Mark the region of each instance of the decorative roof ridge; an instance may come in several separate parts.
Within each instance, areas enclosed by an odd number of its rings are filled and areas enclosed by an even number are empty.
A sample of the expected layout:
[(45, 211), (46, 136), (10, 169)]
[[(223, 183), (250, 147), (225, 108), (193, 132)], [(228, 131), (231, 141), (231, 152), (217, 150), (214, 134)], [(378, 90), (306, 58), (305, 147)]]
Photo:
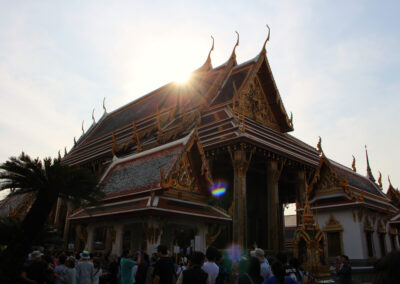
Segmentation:
[(370, 167), (368, 154), (367, 150), (367, 146), (365, 145), (366, 158), (367, 166), (367, 175), (368, 179), (372, 181), (373, 182), (375, 182), (375, 179), (373, 175)]
[(193, 71), (193, 73), (195, 72), (204, 71), (208, 71), (213, 69), (211, 58), (211, 53), (214, 49), (214, 38), (211, 34), (212, 42), (212, 46), (208, 54), (208, 56), (204, 64), (199, 68)]
[(138, 153), (134, 153), (130, 155), (120, 158), (116, 157), (114, 160), (114, 158), (109, 166), (102, 176), (100, 180), (100, 184), (104, 180), (113, 168), (117, 165), (131, 160), (140, 158), (145, 156), (151, 154), (179, 145), (186, 145), (190, 139), (193, 134), (195, 130), (192, 130), (188, 135), (182, 138), (163, 145), (152, 148)]

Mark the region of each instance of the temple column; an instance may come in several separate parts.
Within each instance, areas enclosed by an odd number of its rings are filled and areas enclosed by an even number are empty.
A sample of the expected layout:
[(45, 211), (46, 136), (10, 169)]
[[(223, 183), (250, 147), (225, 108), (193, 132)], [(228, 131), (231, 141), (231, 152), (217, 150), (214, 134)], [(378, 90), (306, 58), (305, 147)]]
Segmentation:
[(60, 197), (57, 200), (56, 209), (54, 217), (54, 224), (57, 229), (58, 229), (59, 223), (60, 219), (59, 221), (60, 212), (61, 208), (62, 200)]
[(69, 200), (67, 203), (67, 210), (65, 222), (63, 238), (64, 244), (64, 248), (66, 249), (68, 245), (69, 239), (70, 223), (69, 216), (72, 212), (72, 208), (71, 203)]
[(198, 224), (197, 225), (197, 236), (199, 236), (199, 241), (200, 243), (198, 247), (201, 252), (205, 253), (207, 248), (207, 242), (208, 226), (205, 224), (200, 223)]
[(276, 253), (283, 249), (283, 235), (280, 233), (283, 232), (283, 228), (281, 228), (283, 225), (282, 207), (279, 201), (278, 183), (283, 166), (283, 162), (279, 163), (273, 160), (268, 160), (266, 165), (267, 191), (267, 206), (268, 210), (267, 223), (267, 234), (268, 238), (267, 242), (268, 246), (267, 249)]
[(302, 222), (302, 218), (301, 213), (297, 211), (297, 209), (302, 208), (304, 203), (305, 189), (305, 170), (300, 170), (297, 175), (296, 184), (296, 217), (297, 225), (300, 225)]
[(146, 237), (147, 247), (147, 254), (151, 256), (154, 251), (152, 250), (159, 245), (160, 245), (161, 241), (161, 237), (163, 233), (163, 228), (166, 221), (166, 219), (160, 220), (157, 218), (150, 217), (147, 223), (147, 227), (143, 222), (143, 229)]
[(87, 228), (87, 241), (85, 245), (85, 250), (89, 250), (87, 251), (92, 252), (94, 247), (94, 231), (95, 229), (93, 225), (89, 224)]
[(115, 226), (114, 224), (115, 235), (115, 239), (112, 245), (112, 254), (114, 254), (120, 256), (122, 255), (123, 241), (123, 224), (116, 224)]
[(254, 150), (251, 151), (248, 158), (248, 151), (247, 151), (241, 147), (232, 151), (229, 147), (229, 151), (231, 158), (232, 162), (234, 171), (234, 179), (233, 202), (233, 227), (232, 225), (233, 233), (233, 242), (237, 244), (241, 247), (247, 247), (247, 209), (246, 186), (246, 176), (247, 172), (251, 159), (252, 154)]

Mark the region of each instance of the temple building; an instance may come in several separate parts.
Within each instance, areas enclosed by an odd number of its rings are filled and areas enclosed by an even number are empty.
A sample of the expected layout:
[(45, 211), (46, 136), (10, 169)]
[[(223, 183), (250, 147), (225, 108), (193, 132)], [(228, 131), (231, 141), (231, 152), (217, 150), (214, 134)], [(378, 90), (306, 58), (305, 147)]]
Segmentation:
[[(254, 241), (271, 255), (284, 250), (285, 241), (284, 206), (296, 202), (298, 231), (303, 228), (302, 217), (306, 201), (313, 216), (314, 227), (319, 230), (323, 244), (318, 252), (322, 262), (345, 252), (352, 259), (376, 258), (399, 246), (400, 194), (392, 186), (386, 195), (380, 185), (376, 184), (368, 165), (368, 175), (364, 176), (326, 157), (319, 143), (317, 149), (288, 134), (293, 131), (293, 115), (287, 113), (275, 82), (266, 54), (266, 40), (259, 53), (252, 59), (240, 64), (236, 62), (236, 48), (239, 43), (239, 36), (229, 59), (219, 67), (213, 67), (210, 58), (213, 45), (203, 66), (192, 72), (190, 79), (184, 84), (170, 83), (109, 113), (104, 106), (104, 114), (76, 141), (74, 146), (63, 158), (64, 163), (90, 168), (101, 176), (102, 190), (107, 194), (101, 207), (74, 208), (60, 200), (53, 220), (64, 229), (65, 242), (77, 248), (121, 254), (122, 250), (144, 248), (151, 253), (159, 243), (168, 245), (172, 251), (189, 248), (203, 250), (211, 244), (222, 249), (232, 242), (248, 248)], [(219, 196), (212, 194), (214, 190), (226, 193)], [(7, 200), (1, 205), (7, 207)]]

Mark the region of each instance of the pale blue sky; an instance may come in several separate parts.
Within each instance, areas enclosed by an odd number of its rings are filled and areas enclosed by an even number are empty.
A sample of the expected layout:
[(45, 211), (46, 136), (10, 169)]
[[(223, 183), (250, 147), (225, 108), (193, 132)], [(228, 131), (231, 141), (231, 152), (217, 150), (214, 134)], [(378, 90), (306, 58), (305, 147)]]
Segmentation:
[(97, 120), (102, 114), (102, 99), (106, 96), (106, 105), (110, 111), (143, 95), (176, 78), (179, 74), (194, 70), (204, 62), (211, 44), (210, 34), (215, 37), (215, 49), (211, 56), (215, 66), (227, 61), (236, 40), (234, 30), (240, 32), (240, 45), (236, 51), (239, 63), (258, 55), (267, 34), (265, 24), (271, 26), (271, 39), (267, 46), (268, 56), (274, 76), (288, 112), (293, 111), (295, 131), (291, 134), (314, 146), (321, 135), (326, 156), (351, 166), (352, 154), (357, 157), (357, 171), (365, 175), (364, 143), (368, 145), (372, 170), (377, 179), (379, 170), (383, 173), (385, 191), (387, 187), (387, 174), (396, 188), (400, 182), (398, 142), (400, 138), (398, 129), (400, 101), (400, 22), (399, 18), (400, 4), (394, 1), (110, 1), (0, 1), (0, 162), (23, 151), (33, 156), (56, 156), (58, 149), (71, 148), (73, 137), (81, 135), (81, 122), (85, 119), (85, 130), (91, 123), (91, 112), (94, 107)]

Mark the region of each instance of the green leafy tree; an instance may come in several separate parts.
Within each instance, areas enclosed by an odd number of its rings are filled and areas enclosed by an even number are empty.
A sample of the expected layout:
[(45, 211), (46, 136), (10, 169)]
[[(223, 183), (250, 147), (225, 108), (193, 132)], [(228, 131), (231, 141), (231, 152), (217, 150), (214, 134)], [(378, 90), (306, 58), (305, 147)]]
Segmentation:
[(76, 205), (97, 203), (104, 196), (99, 189), (97, 176), (88, 169), (70, 166), (63, 163), (60, 157), (55, 159), (50, 158), (46, 158), (42, 161), (38, 158), (34, 159), (23, 153), (18, 157), (12, 157), (4, 163), (0, 165), (0, 190), (13, 189), (11, 195), (27, 193), (35, 193), (35, 200), (26, 215), (21, 224), (20, 231), (9, 243), (7, 247), (0, 255), (0, 283), (17, 283), (16, 279), (22, 271), (24, 261), (31, 248), (31, 246), (34, 241), (42, 231), (52, 209), (55, 205), (59, 197), (69, 200)]

